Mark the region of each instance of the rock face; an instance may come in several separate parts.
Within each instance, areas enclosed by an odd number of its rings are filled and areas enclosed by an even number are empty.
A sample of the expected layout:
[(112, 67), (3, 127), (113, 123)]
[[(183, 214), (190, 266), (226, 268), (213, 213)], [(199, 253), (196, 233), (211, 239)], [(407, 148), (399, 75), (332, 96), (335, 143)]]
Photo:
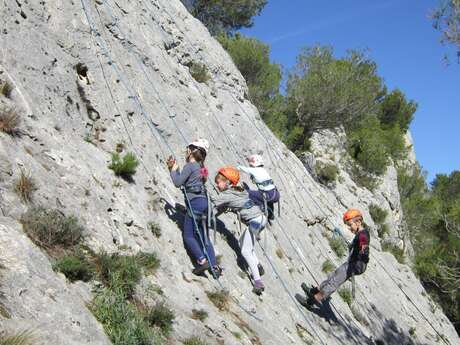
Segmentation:
[[(188, 336), (198, 335), (211, 344), (366, 344), (379, 339), (381, 344), (460, 344), (460, 340), (452, 325), (430, 299), (408, 266), (397, 263), (391, 254), (380, 251), (380, 243), (374, 232), (371, 262), (366, 273), (356, 279), (356, 298), (350, 308), (337, 293), (332, 298), (329, 310), (316, 314), (307, 311), (294, 302), (293, 297), (304, 280), (312, 284), (327, 277), (320, 267), (327, 258), (338, 264), (342, 261), (332, 252), (327, 238), (335, 226), (341, 224), (341, 215), (346, 207), (359, 207), (366, 211), (366, 221), (374, 227), (367, 211), (372, 202), (390, 211), (389, 221), (394, 235), (401, 224), (401, 212), (394, 168), (390, 170), (375, 194), (357, 187), (344, 170), (340, 169), (341, 182), (330, 189), (316, 182), (300, 161), (265, 126), (255, 108), (246, 98), (247, 90), (244, 80), (226, 53), (201, 24), (189, 15), (179, 0), (126, 1), (102, 0), (41, 1), (4, 0), (1, 8), (0, 79), (9, 81), (14, 87), (9, 99), (1, 96), (0, 111), (13, 108), (22, 118), (20, 137), (0, 133), (0, 254), (0, 262), (4, 267), (0, 281), (0, 327), (5, 330), (36, 329), (39, 344), (110, 344), (102, 329), (85, 305), (92, 298), (90, 286), (81, 283), (69, 284), (62, 275), (54, 273), (46, 256), (24, 235), (18, 220), (27, 207), (14, 192), (14, 184), (22, 169), (31, 173), (38, 187), (32, 202), (77, 216), (86, 228), (86, 244), (95, 250), (136, 252), (140, 250), (160, 252), (162, 263), (157, 275), (145, 277), (141, 285), (154, 283), (163, 289), (167, 303), (177, 313), (171, 343), (179, 343)], [(267, 289), (261, 298), (252, 294), (250, 283), (236, 264), (238, 252), (234, 245), (238, 230), (236, 217), (222, 217), (227, 229), (218, 235), (216, 247), (226, 271), (220, 281), (232, 297), (228, 311), (219, 311), (208, 299), (205, 292), (221, 288), (215, 280), (190, 276), (191, 263), (183, 247), (180, 230), (181, 217), (175, 203), (183, 204), (181, 193), (171, 183), (164, 163), (167, 156), (174, 153), (179, 159), (187, 142), (196, 137), (207, 137), (213, 145), (207, 163), (212, 174), (220, 165), (242, 163), (248, 153), (261, 152), (282, 194), (282, 216), (265, 233), (257, 252), (267, 271), (264, 279)], [(107, 166), (117, 146), (137, 155), (141, 162), (133, 181), (129, 182), (114, 176)], [(322, 143), (315, 146), (314, 159), (334, 159), (326, 153), (328, 146), (332, 156), (339, 154), (341, 134), (321, 133)], [(204, 83), (197, 82), (189, 71), (197, 62), (207, 66), (210, 79)], [(191, 319), (191, 309), (204, 309), (210, 316), (203, 322)], [(152, 220), (162, 227), (162, 237), (156, 238), (146, 226)]]

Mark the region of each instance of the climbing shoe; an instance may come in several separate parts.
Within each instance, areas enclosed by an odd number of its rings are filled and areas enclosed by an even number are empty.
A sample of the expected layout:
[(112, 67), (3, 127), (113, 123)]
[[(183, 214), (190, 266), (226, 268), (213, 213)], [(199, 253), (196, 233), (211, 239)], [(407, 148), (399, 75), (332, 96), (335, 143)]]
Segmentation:
[(263, 283), (262, 280), (255, 280), (254, 283), (253, 288), (253, 292), (258, 295), (261, 295), (265, 288)]
[(202, 264), (195, 267), (192, 271), (193, 274), (198, 275), (202, 275), (205, 271), (209, 269), (210, 267), (207, 261), (206, 262)]
[(265, 274), (265, 271), (263, 266), (259, 263), (257, 267), (258, 267), (259, 275), (262, 276)]
[(309, 287), (306, 283), (302, 283), (301, 286), (301, 287), (307, 296), (308, 297), (313, 297), (319, 292), (318, 288), (313, 286)]
[(219, 266), (217, 265), (213, 267), (211, 271), (211, 267), (209, 270), (212, 275), (212, 271), (214, 271), (214, 276), (212, 276), (216, 279), (218, 279), (222, 276), (223, 272), (223, 269)]
[(308, 298), (308, 299), (299, 294), (296, 294), (295, 297), (298, 302), (303, 306), (308, 309), (309, 309), (313, 307), (314, 301), (312, 298)]

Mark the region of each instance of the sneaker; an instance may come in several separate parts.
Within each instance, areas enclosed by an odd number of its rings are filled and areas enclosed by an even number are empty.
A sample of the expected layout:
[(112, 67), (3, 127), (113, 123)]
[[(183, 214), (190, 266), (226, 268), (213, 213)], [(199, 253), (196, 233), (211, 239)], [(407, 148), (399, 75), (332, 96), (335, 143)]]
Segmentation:
[(265, 288), (263, 283), (262, 280), (255, 280), (254, 283), (253, 292), (258, 295), (261, 295)]
[(192, 270), (192, 273), (196, 275), (202, 275), (205, 271), (209, 269), (209, 264), (206, 260), (204, 263), (197, 266)]

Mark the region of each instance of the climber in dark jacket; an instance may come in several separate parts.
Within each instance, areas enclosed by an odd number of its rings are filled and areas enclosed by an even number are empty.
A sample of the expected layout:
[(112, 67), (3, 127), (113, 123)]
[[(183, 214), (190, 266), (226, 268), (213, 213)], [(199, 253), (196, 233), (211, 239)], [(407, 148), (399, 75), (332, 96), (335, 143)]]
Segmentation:
[(310, 308), (315, 302), (318, 303), (327, 298), (339, 288), (346, 281), (355, 275), (359, 275), (365, 272), (369, 258), (369, 248), (370, 238), (369, 231), (364, 228), (362, 214), (359, 210), (353, 209), (349, 209), (343, 216), (344, 222), (355, 236), (349, 247), (349, 253), (348, 260), (334, 271), (330, 276), (317, 287), (308, 288), (307, 284), (303, 283), (301, 286), (307, 295), (308, 300), (299, 295), (296, 295), (297, 300), (303, 305)]
[[(183, 237), (184, 244), (187, 249), (195, 259), (195, 268), (192, 273), (199, 275), (205, 271), (212, 268), (214, 273), (220, 275), (221, 271), (217, 264), (214, 249), (205, 226), (201, 220), (203, 215), (208, 214), (208, 200), (206, 192), (205, 183), (207, 179), (207, 170), (204, 163), (210, 145), (206, 139), (196, 139), (187, 146), (186, 157), (187, 162), (181, 172), (175, 160), (172, 156), (168, 158), (167, 165), (170, 171), (171, 178), (175, 186), (183, 188), (190, 202), (190, 206), (185, 199), (187, 206), (187, 213), (184, 220)], [(197, 221), (198, 230), (196, 228), (194, 222), (194, 216)]]

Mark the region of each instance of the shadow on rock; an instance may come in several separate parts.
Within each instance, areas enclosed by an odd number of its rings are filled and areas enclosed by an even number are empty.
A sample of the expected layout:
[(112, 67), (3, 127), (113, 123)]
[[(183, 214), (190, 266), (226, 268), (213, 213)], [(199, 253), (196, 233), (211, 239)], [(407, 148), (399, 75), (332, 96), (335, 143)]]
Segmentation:
[(427, 343), (416, 342), (408, 333), (410, 331), (404, 332), (402, 329), (401, 330), (393, 319), (388, 319), (390, 320), (385, 320), (383, 327), (383, 332), (382, 336), (378, 338), (375, 342), (376, 345), (430, 345)]

